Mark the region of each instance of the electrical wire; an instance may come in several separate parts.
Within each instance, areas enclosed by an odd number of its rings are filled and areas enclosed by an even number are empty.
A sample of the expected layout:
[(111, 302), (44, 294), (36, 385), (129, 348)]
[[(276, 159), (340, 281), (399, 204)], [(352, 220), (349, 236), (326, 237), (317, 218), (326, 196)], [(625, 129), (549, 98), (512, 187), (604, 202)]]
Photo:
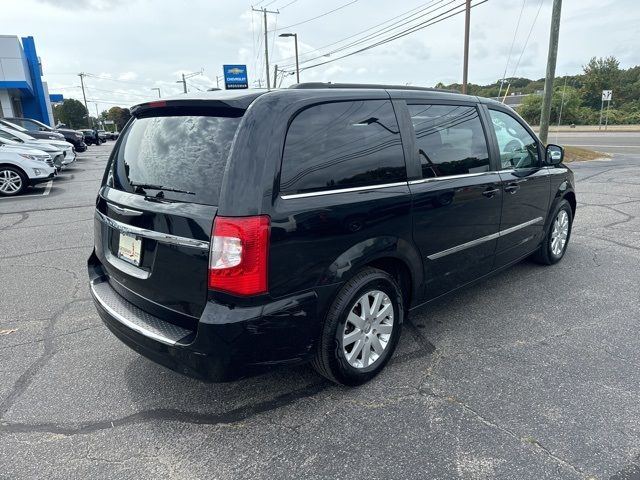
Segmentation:
[[(374, 39), (379, 36), (393, 31), (406, 26), (415, 21), (450, 5), (459, 0), (449, 0), (443, 5), (436, 6), (424, 9), (426, 10), (430, 10), (423, 13), (411, 20), (404, 19), (394, 23), (384, 28), (375, 31), (362, 38), (348, 44), (342, 46), (318, 56), (299, 62), (303, 64), (317, 59), (335, 54)], [(421, 23), (413, 25), (411, 28), (421, 25), (462, 6), (462, 3), (429, 19)], [(292, 67), (293, 64), (284, 65), (284, 68)], [(436, 4), (437, 5), (446, 0), (438, 0)], [(397, 26), (391, 26), (397, 24), (401, 24)], [(414, 16), (414, 14), (409, 16)]]
[(336, 8), (316, 16), (303, 21), (288, 25), (277, 30), (277, 31), (286, 30), (292, 27), (301, 25), (315, 20), (323, 17), (340, 10), (348, 6), (358, 2), (360, 0), (351, 0), (351, 1)]
[(96, 78), (109, 81), (125, 83), (138, 85), (147, 87), (149, 85), (147, 84), (143, 84), (143, 83), (126, 80), (118, 79), (107, 77), (102, 76), (89, 73), (85, 73), (84, 75), (88, 77), (95, 78)]
[[(358, 36), (376, 28), (380, 27), (401, 17), (406, 17), (401, 19), (397, 22), (391, 23), (389, 26), (402, 22), (417, 14), (413, 12), (427, 10), (432, 4), (436, 2), (440, 3), (445, 0), (431, 0), (416, 7), (396, 16), (390, 18), (382, 22), (372, 26), (336, 41), (319, 47), (312, 52), (304, 53), (299, 55), (299, 58), (311, 55), (325, 48), (342, 43), (350, 39)], [(285, 57), (277, 61), (282, 62), (288, 60), (295, 60), (295, 55), (291, 56)]]
[(297, 2), (299, 0), (293, 0), (283, 6), (276, 8), (280, 11)]
[[(434, 25), (454, 16), (464, 12), (465, 9), (454, 11), (455, 10), (465, 6), (461, 4), (440, 14), (425, 22), (423, 22), (408, 29), (393, 35), (377, 42), (336, 58), (308, 66), (300, 69), (302, 71), (306, 70), (337, 61), (344, 58), (358, 54), (376, 47), (393, 41), (428, 27)], [(470, 7), (474, 8), (488, 1), (489, 0), (483, 0)]]
[(544, 2), (544, 0), (540, 0), (540, 3), (532, 24), (526, 39), (517, 63), (515, 67), (513, 72), (512, 77), (515, 77), (515, 75), (520, 63), (533, 30), (539, 15)]
[(501, 78), (500, 86), (499, 90), (498, 97), (499, 98), (501, 94), (510, 60), (521, 20), (523, 11), (525, 7), (526, 1), (527, 0), (523, 0), (516, 26), (509, 51), (503, 75)]

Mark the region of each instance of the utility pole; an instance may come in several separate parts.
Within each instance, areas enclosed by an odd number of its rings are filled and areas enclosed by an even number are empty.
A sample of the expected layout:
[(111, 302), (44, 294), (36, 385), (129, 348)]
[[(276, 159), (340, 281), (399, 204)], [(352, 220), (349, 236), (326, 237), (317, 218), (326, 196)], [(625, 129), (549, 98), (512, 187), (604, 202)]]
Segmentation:
[(562, 0), (554, 0), (553, 3), (550, 35), (548, 57), (541, 114), (540, 121), (540, 126), (539, 137), (543, 144), (547, 143), (553, 88), (557, 56), (561, 11)]
[(98, 103), (96, 102), (94, 102), (95, 107), (96, 111), (96, 120), (97, 126), (100, 126), (99, 118), (98, 107)]
[(183, 90), (185, 94), (188, 93), (186, 80), (187, 78), (191, 78), (195, 76), (203, 74), (203, 71), (199, 71), (201, 72), (197, 72), (186, 74), (182, 73), (182, 80), (179, 80), (175, 82), (178, 83), (182, 83), (183, 85)]
[(83, 79), (86, 74), (84, 73), (79, 73), (78, 76), (80, 77), (83, 96), (85, 108), (87, 113), (87, 127), (91, 128), (89, 112), (87, 103), (84, 85)]
[(273, 88), (277, 88), (277, 80), (278, 70), (278, 66), (277, 63), (274, 67)]
[(183, 72), (182, 75), (183, 90), (185, 94), (189, 92), (187, 92), (187, 87), (186, 82), (185, 75)]
[[(267, 89), (270, 89), (270, 74), (269, 69), (268, 46), (267, 13), (278, 14), (281, 12), (277, 11), (270, 11), (265, 8), (257, 9), (252, 6), (252, 11), (260, 11), (263, 13), (264, 33), (265, 60), (266, 70), (266, 77)], [(275, 80), (274, 85), (275, 87)]]
[(470, 22), (471, 0), (466, 0), (465, 19), (465, 32), (464, 49), (463, 72), (463, 76), (462, 93), (465, 94), (467, 93), (468, 72), (469, 48), (470, 26)]
[(216, 88), (219, 88), (219, 76), (216, 75)]

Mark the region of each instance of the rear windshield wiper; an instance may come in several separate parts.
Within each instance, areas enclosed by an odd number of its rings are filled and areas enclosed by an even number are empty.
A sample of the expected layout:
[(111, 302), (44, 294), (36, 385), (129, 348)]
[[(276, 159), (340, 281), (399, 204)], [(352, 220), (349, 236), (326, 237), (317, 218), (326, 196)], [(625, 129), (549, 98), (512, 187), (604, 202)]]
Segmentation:
[(151, 189), (163, 191), (167, 191), (186, 194), (195, 195), (195, 192), (177, 189), (169, 187), (158, 185), (139, 183), (130, 182), (131, 186), (135, 187), (135, 193), (145, 193), (143, 189)]

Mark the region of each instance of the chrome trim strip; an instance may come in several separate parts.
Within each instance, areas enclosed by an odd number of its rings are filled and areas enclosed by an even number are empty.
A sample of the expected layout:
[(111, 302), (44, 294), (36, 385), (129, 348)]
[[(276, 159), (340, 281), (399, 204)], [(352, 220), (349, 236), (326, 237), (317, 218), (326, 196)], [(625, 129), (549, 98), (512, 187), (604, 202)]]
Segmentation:
[(168, 338), (146, 329), (139, 325), (132, 322), (117, 312), (106, 303), (98, 294), (95, 288), (96, 281), (92, 281), (90, 285), (91, 290), (96, 301), (113, 317), (118, 321), (129, 328), (149, 338), (151, 338), (161, 343), (172, 346), (176, 345), (177, 341), (172, 340)]
[(107, 261), (113, 266), (119, 270), (127, 274), (136, 278), (145, 280), (150, 277), (150, 272), (141, 269), (117, 257), (110, 252), (108, 248), (104, 250), (104, 254)]
[(431, 255), (427, 256), (428, 260), (433, 260), (473, 247), (482, 243), (496, 239), (500, 237), (505, 236), (518, 230), (542, 221), (543, 217), (538, 217), (536, 218), (515, 226), (471, 241)]
[(397, 183), (392, 183), (359, 187), (355, 187), (339, 189), (326, 190), (313, 192), (293, 194), (281, 195), (281, 198), (285, 200), (290, 199), (303, 198), (327, 195), (365, 191), (402, 186), (406, 186), (408, 182), (395, 182)]
[(496, 171), (486, 171), (488, 172), (466, 173), (468, 174), (451, 175), (439, 177), (426, 178), (422, 179), (412, 180), (408, 182), (409, 185), (413, 185), (418, 184), (449, 180), (463, 178), (467, 178), (487, 175), (492, 174), (496, 174)]
[(126, 208), (121, 207), (113, 204), (109, 202), (107, 202), (107, 206), (112, 209), (117, 213), (123, 215), (134, 216), (138, 216), (142, 215), (143, 212)]
[(209, 242), (168, 234), (129, 225), (123, 223), (108, 217), (97, 210), (95, 212), (98, 219), (109, 226), (124, 233), (151, 239), (163, 243), (186, 247), (194, 248), (205, 251), (209, 251)]

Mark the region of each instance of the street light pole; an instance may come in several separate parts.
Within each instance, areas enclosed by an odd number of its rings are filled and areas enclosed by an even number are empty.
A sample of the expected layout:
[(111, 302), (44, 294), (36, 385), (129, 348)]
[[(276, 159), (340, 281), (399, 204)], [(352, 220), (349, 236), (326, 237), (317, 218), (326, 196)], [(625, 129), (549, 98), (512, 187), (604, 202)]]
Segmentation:
[(153, 87), (155, 88), (151, 88), (151, 90), (156, 90), (158, 93), (158, 98), (161, 98), (161, 89), (158, 87)]
[(294, 39), (295, 48), (296, 70), (296, 83), (300, 83), (300, 77), (299, 73), (300, 73), (299, 65), (298, 44), (298, 37), (296, 33), (284, 33), (279, 35), (279, 37), (293, 37)]
[(86, 74), (84, 73), (79, 73), (78, 76), (80, 77), (83, 96), (84, 101), (84, 105), (87, 113), (87, 127), (91, 128), (90, 120), (90, 116), (87, 103), (83, 79)]

